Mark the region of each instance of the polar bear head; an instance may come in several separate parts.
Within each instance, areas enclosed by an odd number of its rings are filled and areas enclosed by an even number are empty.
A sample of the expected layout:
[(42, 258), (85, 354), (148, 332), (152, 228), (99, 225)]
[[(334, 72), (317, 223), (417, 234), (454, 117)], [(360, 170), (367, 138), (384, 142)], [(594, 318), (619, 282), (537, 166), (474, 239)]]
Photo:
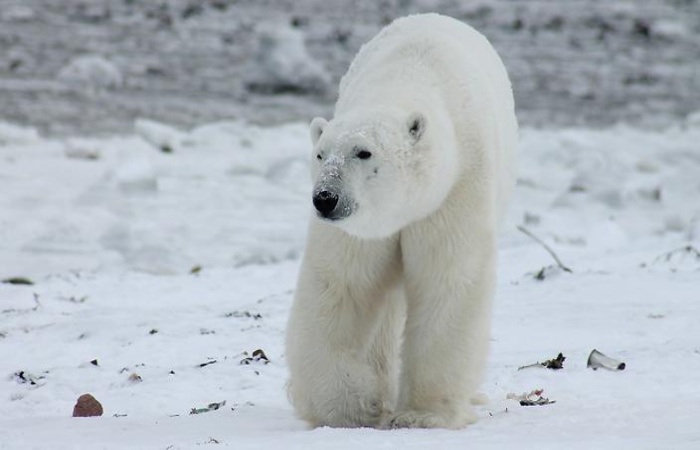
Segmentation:
[(399, 109), (378, 109), (369, 114), (345, 114), (330, 121), (320, 118), (313, 119), (310, 127), (313, 149), (312, 161), (313, 203), (318, 218), (342, 229), (352, 235), (362, 238), (381, 238), (390, 236), (409, 224), (432, 213), (441, 205), (454, 183), (457, 167), (454, 137), (420, 112), (406, 112)]

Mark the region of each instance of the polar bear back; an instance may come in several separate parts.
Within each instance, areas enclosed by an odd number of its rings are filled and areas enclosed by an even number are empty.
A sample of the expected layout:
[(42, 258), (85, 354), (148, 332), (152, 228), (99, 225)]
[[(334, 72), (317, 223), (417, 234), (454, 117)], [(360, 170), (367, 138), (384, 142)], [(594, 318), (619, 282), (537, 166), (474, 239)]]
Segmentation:
[(370, 108), (378, 104), (390, 104), (404, 109), (424, 112), (430, 117), (434, 112), (441, 113), (446, 111), (453, 126), (463, 165), (468, 165), (475, 155), (480, 161), (487, 160), (486, 170), (491, 173), (483, 177), (486, 182), (491, 181), (499, 216), (503, 214), (515, 182), (515, 152), (517, 140), (517, 124), (510, 81), (500, 58), (486, 38), (467, 24), (439, 14), (420, 14), (397, 19), (361, 48), (340, 84), (335, 114), (338, 116), (357, 108)]

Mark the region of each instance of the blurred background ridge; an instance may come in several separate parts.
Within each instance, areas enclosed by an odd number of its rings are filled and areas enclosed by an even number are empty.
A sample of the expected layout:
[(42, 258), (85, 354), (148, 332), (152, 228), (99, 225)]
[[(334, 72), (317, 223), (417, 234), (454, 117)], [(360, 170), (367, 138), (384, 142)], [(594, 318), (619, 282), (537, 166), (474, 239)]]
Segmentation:
[(0, 99), (3, 120), (36, 126), (45, 134), (101, 134), (130, 131), (135, 117), (145, 117), (186, 127), (221, 119), (242, 119), (261, 124), (311, 119), (314, 115), (331, 115), (338, 82), (358, 48), (393, 18), (416, 12), (437, 11), (464, 20), (483, 32), (499, 51), (513, 79), (521, 124), (549, 127), (584, 125), (596, 127), (622, 122), (640, 126), (663, 126), (700, 109), (700, 0), (568, 1), (507, 0), (479, 1), (441, 0), (359, 0), (352, 2), (315, 0), (72, 0), (0, 0)]

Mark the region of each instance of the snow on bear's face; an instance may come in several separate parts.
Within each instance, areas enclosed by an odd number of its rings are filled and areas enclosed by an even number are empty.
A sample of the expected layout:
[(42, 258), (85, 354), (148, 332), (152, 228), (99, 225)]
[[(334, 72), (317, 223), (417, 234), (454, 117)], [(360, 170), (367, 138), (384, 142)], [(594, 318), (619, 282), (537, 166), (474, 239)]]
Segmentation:
[(313, 203), (318, 218), (342, 229), (352, 235), (363, 238), (381, 238), (390, 236), (412, 222), (426, 216), (438, 208), (447, 194), (453, 170), (442, 152), (437, 152), (432, 137), (431, 127), (421, 113), (406, 114), (402, 111), (381, 111), (368, 116), (344, 116), (328, 122), (321, 118), (315, 118), (311, 125), (311, 135), (314, 146), (312, 163)]

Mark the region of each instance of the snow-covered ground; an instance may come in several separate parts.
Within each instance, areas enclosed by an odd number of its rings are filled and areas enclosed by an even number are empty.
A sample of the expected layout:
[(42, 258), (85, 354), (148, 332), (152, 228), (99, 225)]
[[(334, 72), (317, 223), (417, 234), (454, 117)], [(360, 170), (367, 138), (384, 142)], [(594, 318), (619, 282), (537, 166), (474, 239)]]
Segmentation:
[[(137, 121), (130, 136), (108, 138), (46, 138), (31, 129), (0, 123), (0, 278), (25, 277), (35, 284), (0, 284), (0, 449), (129, 448), (178, 449), (214, 445), (236, 448), (573, 448), (700, 449), (700, 327), (700, 255), (692, 251), (700, 246), (700, 115), (659, 131), (648, 131), (621, 126), (604, 129), (521, 130), (520, 179), (501, 242), (499, 287), (494, 309), (492, 353), (483, 389), (491, 401), (479, 409), (481, 421), (463, 431), (309, 429), (295, 417), (286, 399), (283, 334), (305, 236), (310, 197), (308, 132), (304, 123), (263, 129), (240, 122), (220, 122), (184, 131), (146, 120)], [(104, 405), (104, 417), (71, 418), (77, 396), (89, 392)], [(595, 348), (627, 363), (622, 372), (586, 369), (587, 355)], [(516, 229), (519, 224), (543, 240), (573, 272), (546, 268), (543, 281), (533, 276), (555, 262), (543, 247)], [(554, 404), (525, 407), (505, 397), (541, 388)], [(555, 357), (561, 351), (567, 358), (561, 371), (517, 367)], [(263, 349), (269, 360), (240, 364), (257, 349)], [(191, 410), (226, 400), (220, 409), (192, 415)]]

